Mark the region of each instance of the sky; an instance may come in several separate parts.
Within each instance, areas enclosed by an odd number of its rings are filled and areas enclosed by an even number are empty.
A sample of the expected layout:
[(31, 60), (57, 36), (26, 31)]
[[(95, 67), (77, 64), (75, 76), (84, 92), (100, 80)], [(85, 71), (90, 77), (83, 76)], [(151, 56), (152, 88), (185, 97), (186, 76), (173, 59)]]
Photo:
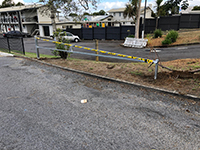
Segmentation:
[[(95, 12), (93, 11), (98, 12), (100, 10), (108, 11), (109, 10), (113, 8), (120, 8), (125, 7), (125, 4), (130, 0), (100, 0), (99, 5), (98, 3), (97, 7), (98, 5), (97, 10), (90, 9), (90, 12)], [(16, 3), (21, 2), (27, 4), (33, 3), (39, 1), (37, 0), (12, 0)], [(194, 6), (199, 5), (200, 7), (200, 0), (189, 0), (189, 6)], [(147, 7), (149, 4), (153, 4), (151, 5), (155, 6), (155, 0), (147, 0)], [(145, 0), (142, 0), (142, 1), (141, 5), (144, 6), (145, 2)], [(0, 4), (1, 4), (3, 0), (0, 0)], [(165, 1), (167, 0), (163, 0)]]

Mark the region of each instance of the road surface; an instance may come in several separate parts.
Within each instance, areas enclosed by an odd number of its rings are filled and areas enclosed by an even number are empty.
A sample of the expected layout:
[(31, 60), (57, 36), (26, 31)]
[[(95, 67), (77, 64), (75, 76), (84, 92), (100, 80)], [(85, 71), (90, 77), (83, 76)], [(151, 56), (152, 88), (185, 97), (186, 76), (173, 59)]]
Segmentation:
[[(184, 46), (175, 47), (163, 48), (157, 48), (157, 53), (159, 57), (160, 61), (167, 61), (179, 59), (192, 58), (199, 58), (200, 56), (200, 44), (196, 45)], [(139, 57), (151, 59), (156, 59), (157, 57), (155, 53), (150, 52), (150, 49), (148, 48), (139, 49), (135, 48), (126, 48), (119, 45), (123, 43), (122, 39), (121, 41), (101, 41), (100, 39), (99, 44), (99, 49), (108, 51), (118, 53)], [(24, 38), (26, 52), (36, 52), (35, 47), (35, 43), (33, 38)], [(81, 41), (83, 42), (75, 43), (71, 43), (76, 45), (85, 46), (91, 48), (95, 48), (95, 41)], [(95, 56), (81, 55), (75, 54), (71, 54), (70, 57), (84, 59), (95, 60)], [(52, 43), (39, 40), (39, 46), (51, 48), (55, 48), (55, 45)], [(103, 61), (119, 62), (123, 62), (122, 60), (116, 59), (112, 59), (104, 58), (100, 57), (100, 60)], [(44, 54), (52, 55), (51, 51), (49, 50), (41, 49), (39, 53)], [(79, 48), (74, 48), (75, 51), (89, 52), (88, 50), (78, 49)]]
[[(14, 57), (0, 57), (0, 119), (0, 148), (7, 150), (11, 149), (20, 150), (52, 150), (67, 150), (71, 149), (76, 150), (84, 149), (91, 150), (97, 149), (101, 150), (114, 149), (112, 150), (131, 149), (143, 149), (147, 150), (156, 149), (177, 149), (200, 150), (200, 106), (199, 101), (195, 101), (172, 95), (138, 87), (101, 79), (47, 66), (36, 62)], [(81, 99), (88, 99), (87, 103), (81, 103)]]

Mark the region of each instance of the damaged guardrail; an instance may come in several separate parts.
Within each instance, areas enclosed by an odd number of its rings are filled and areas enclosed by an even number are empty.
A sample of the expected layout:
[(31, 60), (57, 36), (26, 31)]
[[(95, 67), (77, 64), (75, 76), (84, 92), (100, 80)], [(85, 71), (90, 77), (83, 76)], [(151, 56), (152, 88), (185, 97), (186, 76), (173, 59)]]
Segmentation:
[[(158, 65), (159, 59), (153, 60), (145, 58), (137, 57), (129, 55), (122, 54), (118, 53), (111, 52), (103, 50), (102, 50), (81, 46), (65, 43), (60, 42), (43, 38), (35, 36), (35, 45), (36, 49), (37, 59), (41, 58), (40, 57), (39, 49), (44, 49), (60, 51), (72, 53), (74, 53), (86, 55), (96, 56), (109, 58), (118, 59), (133, 61), (146, 63), (150, 64), (150, 67), (153, 64), (155, 64), (155, 72), (154, 79), (157, 79)], [(53, 48), (49, 48), (38, 46), (38, 40), (46, 41), (47, 42), (51, 42), (57, 44), (62, 44), (66, 46), (69, 46), (69, 50), (65, 50)], [(73, 48), (73, 47), (83, 49), (90, 51), (92, 51), (101, 53), (103, 54), (97, 54), (82, 52), (78, 51), (74, 51)]]

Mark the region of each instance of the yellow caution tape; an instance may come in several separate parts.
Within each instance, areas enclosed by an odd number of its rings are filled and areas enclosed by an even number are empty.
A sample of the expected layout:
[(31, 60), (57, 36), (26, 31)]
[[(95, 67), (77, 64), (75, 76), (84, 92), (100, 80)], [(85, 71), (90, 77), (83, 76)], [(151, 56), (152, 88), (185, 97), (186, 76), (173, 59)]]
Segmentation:
[[(110, 55), (116, 55), (120, 57), (126, 57), (127, 58), (140, 60), (144, 62), (149, 63), (149, 64), (154, 62), (154, 61), (149, 59), (141, 58), (136, 57), (122, 54), (112, 53), (114, 52), (109, 52), (101, 50), (94, 49), (86, 47), (75, 45), (74, 46), (74, 47), (79, 48), (83, 48), (84, 49), (93, 51), (102, 53), (106, 53)], [(41, 39), (41, 40), (50, 42), (59, 44), (63, 44), (68, 46), (72, 46), (72, 44), (62, 43), (63, 42), (52, 41), (45, 39)], [(35, 38), (39, 40), (41, 38), (37, 37)]]

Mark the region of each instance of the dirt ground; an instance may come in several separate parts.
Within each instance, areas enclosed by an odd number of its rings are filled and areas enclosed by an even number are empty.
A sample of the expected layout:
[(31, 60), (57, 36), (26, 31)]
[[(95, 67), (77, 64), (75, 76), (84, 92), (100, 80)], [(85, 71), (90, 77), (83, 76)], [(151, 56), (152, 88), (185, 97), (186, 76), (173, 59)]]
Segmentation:
[(156, 80), (154, 78), (155, 68), (155, 64), (148, 68), (149, 64), (143, 63), (114, 63), (90, 61), (86, 60), (70, 59), (65, 60), (61, 59), (48, 59), (46, 58), (41, 61), (65, 67), (83, 71), (100, 75), (113, 78), (119, 79), (144, 85), (151, 86), (168, 90), (178, 92), (183, 95), (188, 94), (194, 95), (200, 97), (200, 72), (190, 73), (190, 71), (200, 69), (200, 59), (184, 59), (165, 62), (160, 63), (163, 65), (177, 71), (170, 71), (159, 66), (158, 72), (158, 76)]

